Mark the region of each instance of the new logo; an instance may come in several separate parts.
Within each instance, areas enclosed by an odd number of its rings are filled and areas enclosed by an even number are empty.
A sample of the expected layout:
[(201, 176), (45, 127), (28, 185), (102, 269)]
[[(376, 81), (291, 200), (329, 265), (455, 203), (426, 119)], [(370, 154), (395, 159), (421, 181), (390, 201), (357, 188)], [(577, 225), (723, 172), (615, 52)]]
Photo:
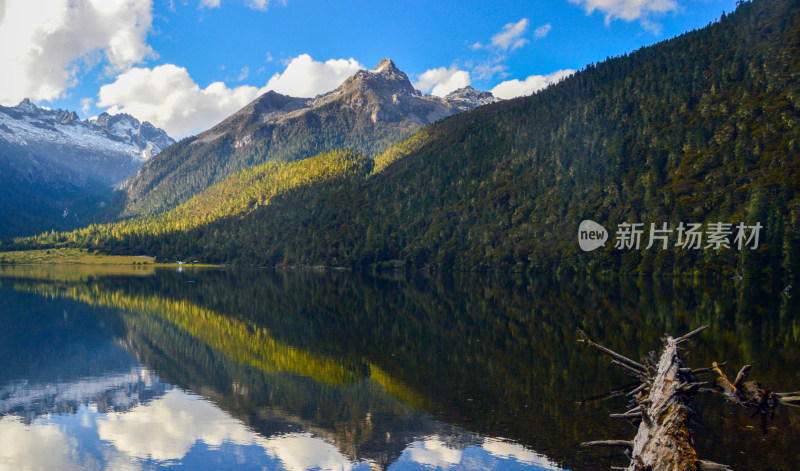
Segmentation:
[(602, 225), (590, 220), (583, 220), (580, 224), (578, 230), (578, 240), (580, 248), (584, 251), (592, 251), (600, 247), (604, 246), (608, 238), (608, 233)]

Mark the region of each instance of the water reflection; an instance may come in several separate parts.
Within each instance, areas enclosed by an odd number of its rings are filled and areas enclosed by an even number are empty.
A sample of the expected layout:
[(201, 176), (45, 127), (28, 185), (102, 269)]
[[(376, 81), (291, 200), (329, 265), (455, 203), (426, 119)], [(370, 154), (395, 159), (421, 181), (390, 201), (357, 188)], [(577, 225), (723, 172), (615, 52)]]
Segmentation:
[(440, 436), (430, 436), (411, 443), (403, 452), (400, 458), (388, 469), (395, 470), (413, 468), (451, 470), (557, 470), (562, 469), (549, 459), (518, 444), (501, 439), (485, 438), (479, 443), (460, 448), (444, 442)]
[[(573, 333), (578, 326), (611, 347), (636, 357), (657, 346), (663, 332), (678, 333), (707, 322), (714, 328), (693, 345), (692, 359), (701, 366), (713, 360), (756, 364), (755, 377), (779, 390), (798, 387), (800, 323), (796, 301), (769, 287), (638, 279), (609, 281), (574, 278), (531, 279), (520, 277), (376, 277), (347, 273), (236, 271), (156, 271), (129, 273), (77, 273), (51, 268), (47, 271), (0, 267), (0, 320), (7, 328), (0, 335), (0, 436), (20, 436), (11, 450), (0, 451), (0, 464), (19, 464), (37, 457), (25, 443), (53, 443), (53, 450), (66, 450), (59, 458), (85, 468), (153, 467), (289, 469), (603, 469), (624, 464), (617, 454), (578, 448), (582, 440), (633, 436), (630, 426), (609, 420), (606, 414), (624, 408), (624, 401), (577, 405), (578, 401), (626, 383), (625, 377), (596, 356), (577, 347)], [(698, 443), (703, 458), (741, 463), (743, 469), (793, 469), (797, 458), (792, 438), (800, 428), (798, 414), (781, 413), (764, 435), (745, 413), (714, 401), (700, 401)]]
[(206, 399), (177, 389), (170, 389), (164, 395), (124, 412), (101, 413), (93, 402), (82, 406), (70, 414), (59, 414), (39, 417), (27, 425), (16, 415), (7, 415), (0, 419), (0, 438), (5, 445), (0, 453), (0, 462), (9, 469), (149, 469), (155, 467), (198, 469), (283, 469), (292, 471), (309, 469), (334, 470), (369, 469), (367, 463), (353, 463), (334, 446), (319, 438), (306, 433), (289, 434), (266, 438), (259, 435)]

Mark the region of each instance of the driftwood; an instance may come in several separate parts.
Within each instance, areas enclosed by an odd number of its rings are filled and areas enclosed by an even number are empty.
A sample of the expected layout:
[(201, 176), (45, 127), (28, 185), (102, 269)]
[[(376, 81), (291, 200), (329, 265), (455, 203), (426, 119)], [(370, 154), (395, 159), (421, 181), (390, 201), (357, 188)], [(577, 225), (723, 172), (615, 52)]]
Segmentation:
[[(772, 415), (779, 405), (800, 406), (800, 392), (784, 393), (774, 393), (757, 382), (747, 380), (751, 366), (746, 364), (731, 382), (716, 362), (709, 368), (692, 369), (685, 366), (678, 347), (709, 327), (704, 326), (677, 338), (668, 337), (664, 339), (664, 349), (656, 361), (654, 353), (639, 363), (590, 340), (582, 331), (578, 331), (579, 341), (611, 358), (613, 363), (641, 382), (638, 387), (626, 389), (633, 402), (631, 410), (618, 414), (610, 414), (614, 418), (629, 420), (638, 425), (638, 430), (634, 440), (604, 440), (583, 443), (583, 446), (608, 446), (625, 448), (630, 461), (626, 468), (613, 468), (629, 471), (731, 471), (728, 466), (699, 459), (693, 445), (693, 434), (689, 425), (693, 415), (689, 405), (697, 392), (713, 392), (721, 394), (730, 402), (755, 409), (755, 414)], [(696, 375), (713, 372), (718, 374), (712, 388), (706, 382), (697, 381)]]

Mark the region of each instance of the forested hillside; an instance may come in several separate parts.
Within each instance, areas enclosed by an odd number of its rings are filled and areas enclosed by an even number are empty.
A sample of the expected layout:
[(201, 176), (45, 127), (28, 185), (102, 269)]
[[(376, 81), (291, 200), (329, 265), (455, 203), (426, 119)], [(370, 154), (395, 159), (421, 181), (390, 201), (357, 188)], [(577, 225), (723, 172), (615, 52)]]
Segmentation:
[[(131, 220), (113, 224), (95, 225), (69, 233), (49, 234), (22, 242), (53, 243), (75, 245), (106, 251), (110, 250), (137, 253), (160, 253), (162, 258), (170, 259), (181, 254), (187, 254), (187, 258), (205, 257), (205, 249), (203, 241), (194, 236), (195, 232), (213, 226), (214, 237), (224, 236), (226, 223), (234, 224), (243, 217), (273, 204), (273, 200), (289, 192), (300, 198), (308, 198), (342, 189), (346, 191), (362, 183), (373, 167), (373, 160), (348, 151), (334, 151), (292, 163), (270, 162), (238, 172), (171, 211), (155, 216)], [(258, 230), (251, 233), (248, 245), (254, 245), (263, 234)]]
[(36, 234), (48, 228), (59, 230), (68, 230), (101, 220), (102, 205), (112, 199), (111, 189), (94, 182), (79, 178), (75, 173), (47, 162), (40, 161), (0, 143), (0, 187), (3, 193), (0, 197), (0, 212), (2, 219), (0, 226), (0, 238), (9, 238), (17, 236)]
[[(739, 5), (738, 10), (706, 28), (594, 65), (531, 97), (489, 105), (437, 122), (379, 156), (369, 176), (355, 176), (342, 185), (320, 177), (298, 186), (284, 186), (265, 204), (185, 228), (164, 231), (130, 221), (128, 235), (114, 232), (121, 226), (98, 226), (78, 232), (17, 241), (14, 248), (68, 243), (113, 252), (146, 252), (160, 257), (261, 265), (405, 266), (475, 270), (522, 270), (536, 268), (576, 268), (604, 271), (674, 273), (713, 271), (781, 276), (800, 274), (800, 112), (800, 6), (797, 1), (761, 0)], [(667, 224), (725, 222), (763, 225), (758, 249), (676, 249), (674, 235), (667, 250), (658, 247), (623, 250), (614, 249), (613, 230), (622, 222)], [(586, 218), (601, 223), (612, 233), (608, 244), (595, 252), (581, 252), (577, 242), (578, 224)], [(220, 204), (228, 198), (219, 188)]]

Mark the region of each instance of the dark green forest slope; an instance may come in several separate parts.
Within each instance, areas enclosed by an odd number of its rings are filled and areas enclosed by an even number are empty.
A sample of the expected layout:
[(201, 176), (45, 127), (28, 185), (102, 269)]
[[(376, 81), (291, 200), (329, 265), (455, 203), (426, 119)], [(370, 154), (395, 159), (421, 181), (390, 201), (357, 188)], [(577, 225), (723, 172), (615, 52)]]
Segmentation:
[[(61, 155), (51, 159), (48, 154), (33, 151), (29, 148), (21, 150), (0, 141), (0, 216), (0, 239), (36, 234), (48, 228), (59, 230), (69, 230), (103, 220), (103, 208), (113, 197), (112, 189), (105, 183), (74, 169), (70, 156)], [(110, 173), (122, 166), (112, 158), (107, 161), (85, 159), (95, 166)]]
[[(223, 135), (215, 139), (203, 140), (203, 136), (188, 138), (165, 150), (162, 155), (145, 165), (126, 190), (126, 201), (121, 212), (122, 217), (134, 217), (154, 215), (174, 207), (236, 171), (270, 161), (290, 161), (309, 157), (321, 152), (344, 147), (356, 149), (369, 155), (376, 155), (398, 140), (407, 136), (419, 127), (410, 122), (386, 123), (374, 123), (353, 109), (333, 109), (329, 106), (313, 114), (309, 113), (284, 126), (246, 122), (238, 116), (221, 124), (212, 130)], [(245, 146), (234, 134), (255, 133)], [(233, 133), (227, 126), (235, 128)], [(237, 126), (245, 130), (240, 132)]]
[[(298, 199), (313, 199), (329, 193), (357, 189), (374, 166), (373, 160), (348, 151), (333, 151), (292, 163), (270, 162), (237, 172), (171, 211), (154, 216), (110, 224), (94, 225), (68, 233), (51, 233), (36, 238), (17, 240), (21, 246), (44, 244), (75, 245), (106, 251), (121, 251), (133, 253), (159, 253), (161, 259), (184, 258), (205, 258), (209, 256), (202, 237), (198, 237), (196, 231), (210, 229), (210, 236), (226, 238), (229, 229), (226, 224), (236, 224), (244, 218), (259, 213), (289, 191)], [(250, 235), (248, 241), (236, 240), (236, 244), (256, 245), (264, 233), (256, 229)]]
[[(258, 265), (292, 265), (405, 266), (475, 270), (519, 270), (556, 267), (625, 272), (678, 273), (712, 271), (794, 277), (800, 270), (800, 112), (800, 5), (797, 1), (762, 0), (741, 4), (736, 12), (707, 27), (626, 55), (593, 65), (536, 95), (482, 107), (435, 123), (379, 156), (370, 175), (351, 174), (345, 183), (330, 184), (324, 177), (281, 189), (268, 203), (184, 229), (155, 231), (143, 224), (128, 235), (113, 231), (120, 226), (97, 226), (71, 234), (47, 235), (5, 246), (17, 248), (68, 243), (113, 252), (147, 252), (165, 259), (185, 258)], [(613, 241), (615, 229), (621, 222), (667, 224), (725, 222), (763, 225), (759, 249), (676, 249), (674, 233), (668, 249), (647, 248), (646, 232), (640, 250), (616, 250)], [(608, 244), (595, 252), (581, 252), (577, 242), (578, 224), (585, 218), (601, 223), (612, 233)]]

